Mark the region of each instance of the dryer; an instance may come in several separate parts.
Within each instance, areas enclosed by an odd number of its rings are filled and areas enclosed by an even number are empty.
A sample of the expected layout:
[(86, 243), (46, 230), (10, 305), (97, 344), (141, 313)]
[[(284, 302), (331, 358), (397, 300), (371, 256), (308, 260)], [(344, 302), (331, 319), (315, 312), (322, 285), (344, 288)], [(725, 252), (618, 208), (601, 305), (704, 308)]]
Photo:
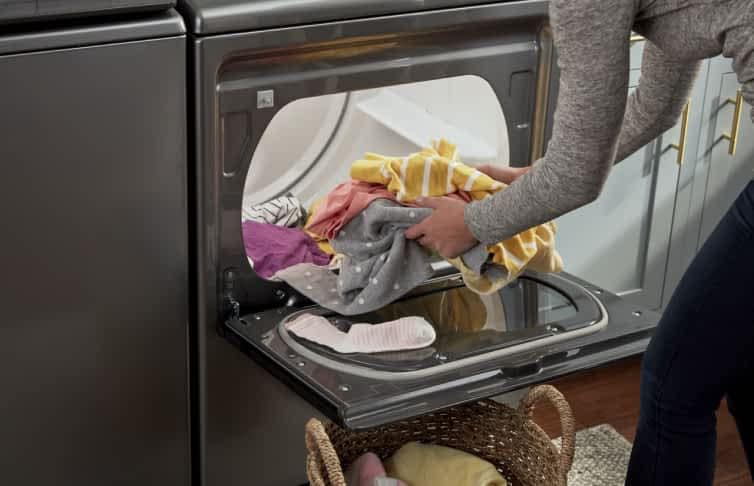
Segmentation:
[[(466, 162), (526, 165), (543, 154), (551, 125), (557, 77), (547, 19), (548, 3), (540, 0), (510, 1), (455, 0), (388, 2), (347, 0), (305, 1), (186, 0), (178, 3), (191, 31), (193, 161), (195, 172), (194, 243), (196, 318), (193, 329), (194, 415), (203, 485), (290, 485), (305, 482), (302, 428), (309, 416), (325, 416), (348, 428), (361, 429), (419, 415), (460, 403), (498, 395), (643, 352), (659, 317), (573, 275), (527, 274), (497, 294), (479, 300), (484, 332), (443, 334), (431, 350), (407, 355), (338, 355), (287, 334), (284, 323), (304, 311), (321, 314), (339, 326), (348, 327), (352, 320), (315, 306), (285, 284), (257, 277), (246, 256), (241, 228), (245, 207), (291, 192), (308, 203), (348, 177), (348, 165), (367, 151), (403, 154), (429, 142), (428, 137), (453, 138)], [(434, 276), (393, 305), (359, 318), (377, 320), (444, 295), (466, 292), (455, 269), (438, 261)]]

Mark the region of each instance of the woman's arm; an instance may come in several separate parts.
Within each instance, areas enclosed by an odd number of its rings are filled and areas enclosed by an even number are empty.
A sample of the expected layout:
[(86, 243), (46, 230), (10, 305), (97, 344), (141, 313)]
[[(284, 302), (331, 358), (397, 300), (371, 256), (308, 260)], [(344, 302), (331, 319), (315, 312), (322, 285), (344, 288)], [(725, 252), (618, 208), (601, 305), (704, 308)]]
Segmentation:
[(629, 98), (620, 134), (615, 163), (620, 162), (674, 126), (683, 112), (702, 62), (679, 62), (670, 58), (651, 42), (647, 41), (644, 51), (639, 85)]
[(626, 105), (629, 67), (629, 39), (634, 19), (635, 2), (620, 0), (553, 0), (549, 6), (561, 72), (559, 97), (556, 110), (553, 134), (546, 156), (535, 164), (533, 168), (503, 191), (484, 200), (467, 205), (464, 219), (472, 234), (482, 243), (491, 244), (504, 240), (522, 231), (555, 218), (592, 201), (598, 196), (613, 163)]

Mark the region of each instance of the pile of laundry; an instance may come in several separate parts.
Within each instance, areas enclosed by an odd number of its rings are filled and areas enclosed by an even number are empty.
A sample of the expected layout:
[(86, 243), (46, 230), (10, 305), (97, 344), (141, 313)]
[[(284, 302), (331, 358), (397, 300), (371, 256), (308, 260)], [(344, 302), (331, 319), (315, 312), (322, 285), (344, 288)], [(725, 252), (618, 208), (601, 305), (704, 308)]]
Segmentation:
[[(318, 304), (343, 315), (357, 315), (377, 310), (401, 297), (433, 275), (431, 263), (439, 257), (405, 237), (405, 231), (430, 215), (432, 210), (416, 206), (416, 198), (445, 196), (469, 202), (489, 197), (507, 186), (459, 161), (455, 146), (444, 139), (421, 151), (404, 157), (391, 157), (370, 153), (351, 165), (351, 180), (338, 185), (322, 199), (313, 204), (308, 215), (295, 198), (272, 201), (265, 207), (252, 208), (243, 227), (247, 253), (259, 275), (282, 280)], [(492, 246), (479, 245), (449, 262), (460, 270), (467, 287), (480, 294), (492, 294), (515, 279), (526, 268), (542, 272), (559, 272), (563, 262), (554, 247), (555, 223), (545, 223)], [(302, 218), (307, 219), (301, 229)]]
[(415, 442), (409, 442), (399, 449), (383, 464), (379, 457), (372, 453), (367, 453), (359, 457), (346, 471), (345, 477), (347, 486), (506, 486), (507, 482), (497, 470), (494, 465), (475, 456), (452, 448)]
[(305, 263), (321, 266), (329, 266), (332, 256), (321, 250), (317, 244), (303, 229), (307, 213), (299, 200), (291, 194), (242, 210), (242, 228), (245, 250), (250, 264), (257, 274), (265, 278), (273, 278), (278, 271), (296, 264)]

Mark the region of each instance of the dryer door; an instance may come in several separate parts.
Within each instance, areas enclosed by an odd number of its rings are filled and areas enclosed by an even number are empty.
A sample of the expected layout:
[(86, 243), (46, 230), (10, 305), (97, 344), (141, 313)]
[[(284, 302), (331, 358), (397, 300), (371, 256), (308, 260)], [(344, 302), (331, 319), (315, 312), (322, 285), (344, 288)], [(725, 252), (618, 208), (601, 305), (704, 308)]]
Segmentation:
[[(445, 10), (202, 39), (197, 45), (200, 74), (197, 131), (201, 138), (198, 154), (198, 292), (201, 333), (219, 332), (335, 421), (350, 428), (365, 428), (494, 395), (643, 352), (659, 316), (627, 304), (615, 295), (572, 276), (529, 273), (491, 295), (480, 296), (465, 288), (453, 266), (436, 261), (431, 277), (391, 304), (362, 315), (343, 317), (313, 303), (282, 282), (270, 278), (281, 259), (259, 257), (260, 232), (244, 234), (244, 223), (261, 204), (291, 193), (307, 209), (339, 183), (348, 179), (351, 163), (371, 151), (395, 156), (410, 154), (436, 137), (456, 142), (460, 159), (472, 165), (482, 162), (521, 166), (540, 155), (544, 138), (550, 63), (545, 2), (510, 2), (457, 10)], [(305, 312), (325, 319), (343, 333), (357, 323), (380, 323), (409, 315), (424, 318), (435, 329), (436, 341), (423, 349), (389, 353), (339, 353), (289, 333), (289, 323)], [(290, 256), (281, 239), (267, 239), (267, 244), (283, 248), (279, 255)]]
[[(457, 404), (496, 395), (640, 353), (645, 349), (658, 315), (639, 311), (614, 295), (589, 286), (568, 275), (539, 275), (529, 274), (492, 296), (479, 297), (454, 278), (444, 279), (419, 288), (406, 298), (367, 315), (344, 317), (316, 306), (301, 309), (283, 307), (230, 319), (224, 323), (227, 338), (289, 385), (332, 420), (350, 429), (362, 429), (416, 416)], [(323, 316), (342, 332), (347, 332), (353, 323), (379, 323), (407, 315), (424, 317), (435, 328), (438, 336), (432, 345), (418, 350), (372, 354), (362, 353), (342, 354), (296, 336), (287, 330), (287, 324), (303, 314)]]

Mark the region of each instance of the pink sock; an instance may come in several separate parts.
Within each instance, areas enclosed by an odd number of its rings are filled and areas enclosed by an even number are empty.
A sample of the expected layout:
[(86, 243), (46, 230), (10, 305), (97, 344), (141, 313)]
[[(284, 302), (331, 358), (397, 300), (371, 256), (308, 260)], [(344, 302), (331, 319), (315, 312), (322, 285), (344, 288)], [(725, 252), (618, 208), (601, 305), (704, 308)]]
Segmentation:
[(352, 324), (347, 334), (339, 330), (325, 318), (319, 315), (303, 314), (285, 325), (288, 331), (302, 338), (328, 347), (340, 353), (373, 353), (419, 349), (426, 347), (432, 344), (437, 337), (434, 328), (424, 318), (411, 316), (388, 322), (377, 324)]

